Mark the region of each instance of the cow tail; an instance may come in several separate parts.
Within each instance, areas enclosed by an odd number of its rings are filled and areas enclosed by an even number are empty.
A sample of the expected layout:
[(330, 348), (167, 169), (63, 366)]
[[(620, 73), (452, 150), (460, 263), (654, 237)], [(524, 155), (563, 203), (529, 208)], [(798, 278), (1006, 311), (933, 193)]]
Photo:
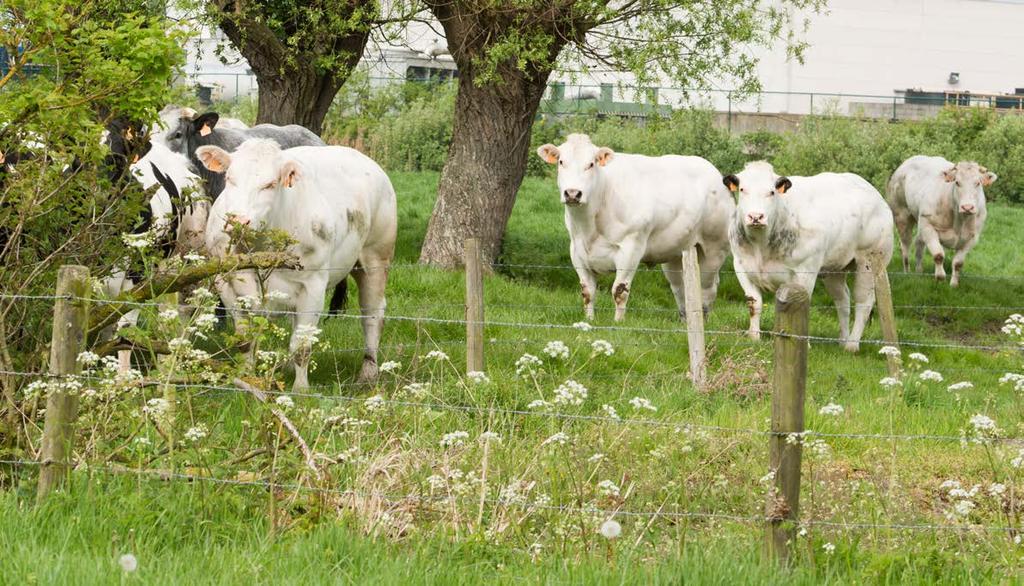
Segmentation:
[(329, 306), (329, 312), (332, 314), (341, 314), (345, 313), (347, 306), (348, 278), (346, 277), (341, 280), (335, 287)]

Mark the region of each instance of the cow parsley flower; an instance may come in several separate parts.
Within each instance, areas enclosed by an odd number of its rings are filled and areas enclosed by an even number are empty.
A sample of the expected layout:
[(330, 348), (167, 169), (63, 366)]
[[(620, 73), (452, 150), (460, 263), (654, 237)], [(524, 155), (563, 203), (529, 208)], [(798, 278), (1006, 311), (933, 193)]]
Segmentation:
[(159, 320), (166, 322), (171, 322), (177, 320), (179, 317), (179, 312), (175, 309), (166, 309), (159, 312), (158, 316)]
[(142, 409), (143, 413), (157, 419), (164, 417), (170, 410), (171, 406), (170, 402), (162, 398), (153, 398), (148, 401)]
[(908, 358), (912, 361), (918, 362), (924, 364), (930, 362), (926, 355), (918, 352), (915, 352), (908, 355)]
[(1006, 491), (1006, 485), (999, 483), (993, 483), (989, 485), (987, 490), (990, 495), (994, 497), (1001, 497)]
[(401, 367), (401, 363), (396, 361), (386, 361), (379, 366), (379, 372), (384, 373), (391, 373), (397, 371)]
[(447, 360), (450, 358), (444, 351), (434, 349), (427, 353), (424, 357), (427, 360), (442, 361)]
[(322, 330), (314, 325), (302, 324), (297, 327), (293, 336), (296, 342), (301, 346), (314, 346), (318, 341)]
[(570, 357), (570, 349), (563, 341), (555, 340), (547, 343), (543, 349), (542, 352), (552, 358), (566, 360)]
[(179, 352), (185, 350), (190, 350), (192, 343), (188, 338), (182, 337), (177, 337), (172, 339), (168, 342), (168, 346), (172, 352)]
[(139, 250), (143, 250), (152, 246), (155, 241), (155, 234), (152, 230), (137, 234), (122, 234), (122, 241), (127, 246)]
[(1008, 384), (1013, 385), (1016, 391), (1024, 391), (1024, 375), (1017, 373), (1005, 373), (999, 380), (999, 384)]
[(480, 434), (478, 439), (484, 443), (492, 442), (497, 443), (501, 443), (502, 439), (498, 433), (490, 431), (487, 431)]
[(629, 402), (632, 407), (637, 410), (642, 410), (640, 409), (648, 410), (654, 412), (658, 410), (648, 399), (641, 397), (633, 397)]
[(823, 415), (838, 416), (844, 414), (844, 408), (840, 405), (833, 403), (829, 403), (819, 409), (819, 414)]
[(892, 346), (883, 346), (878, 353), (885, 356), (890, 357), (899, 357), (901, 354), (900, 350), (896, 347)]
[(969, 422), (975, 432), (979, 434), (988, 435), (996, 434), (1000, 431), (993, 419), (983, 414), (975, 414), (970, 418)]
[(942, 382), (943, 378), (939, 372), (931, 370), (925, 370), (919, 374), (919, 379), (923, 381)]
[(290, 409), (294, 407), (294, 400), (290, 396), (286, 395), (280, 395), (275, 399), (275, 403), (280, 407), (286, 410)]
[(486, 373), (479, 371), (467, 371), (466, 376), (472, 383), (477, 385), (489, 383), (490, 379)]
[(966, 381), (962, 381), (948, 386), (947, 390), (951, 392), (958, 392), (964, 390), (972, 389), (975, 386), (970, 382)]
[(217, 298), (218, 296), (205, 287), (198, 287), (192, 291), (191, 295), (188, 299), (188, 303), (192, 305), (201, 305), (207, 301), (211, 301)]
[(214, 312), (205, 312), (197, 315), (193, 320), (193, 324), (199, 331), (207, 331), (216, 326), (218, 318)]
[(100, 361), (100, 356), (93, 352), (89, 351), (85, 351), (78, 354), (76, 360), (79, 365), (83, 367), (88, 367), (94, 365)]
[(536, 400), (532, 401), (527, 405), (527, 409), (533, 410), (546, 409), (551, 407), (551, 403), (545, 400), (541, 399)]
[(572, 327), (582, 332), (587, 332), (592, 331), (593, 327), (590, 323), (583, 321), (579, 322), (572, 323)]
[(290, 298), (289, 294), (283, 291), (274, 289), (266, 292), (264, 296), (266, 300), (271, 301), (285, 301)]
[(581, 405), (588, 395), (587, 389), (581, 384), (573, 380), (568, 380), (554, 390), (555, 397), (553, 401), (555, 404), (572, 405)]
[(376, 412), (385, 408), (386, 402), (383, 396), (379, 394), (364, 399), (364, 408), (370, 412)]
[(545, 439), (541, 444), (541, 446), (554, 445), (564, 445), (568, 442), (570, 438), (566, 433), (562, 432), (558, 432)]
[(543, 364), (541, 359), (529, 353), (525, 353), (519, 358), (517, 360), (515, 364), (516, 368), (516, 375), (523, 377), (536, 374), (536, 372)]
[(414, 382), (408, 384), (403, 387), (403, 390), (416, 399), (423, 398), (428, 392), (429, 388), (429, 383)]
[(190, 428), (185, 432), (184, 437), (187, 440), (193, 442), (197, 442), (206, 437), (208, 434), (207, 428), (201, 424)]
[(599, 340), (594, 340), (591, 344), (594, 355), (600, 355), (609, 356), (613, 355), (615, 350), (611, 343), (605, 340)]
[(613, 481), (605, 479), (599, 482), (597, 486), (600, 493), (604, 496), (609, 496), (618, 497), (620, 494), (620, 489)]
[(468, 432), (462, 431), (454, 431), (443, 435), (440, 441), (441, 447), (455, 447), (463, 445), (465, 441), (469, 438)]
[(608, 418), (619, 421), (621, 418), (614, 407), (607, 404), (602, 404), (601, 408)]
[(204, 256), (199, 253), (194, 251), (190, 251), (183, 256), (183, 259), (188, 262), (198, 263), (202, 262), (206, 260)]
[(900, 386), (903, 383), (897, 378), (891, 376), (882, 378), (879, 382), (880, 385), (886, 388), (892, 388)]
[(605, 459), (606, 455), (602, 453), (595, 453), (587, 459), (588, 463), (597, 463)]
[(1002, 328), (1003, 333), (1013, 336), (1020, 337), (1024, 336), (1024, 317), (1020, 314), (1012, 314), (1005, 322)]
[(823, 551), (827, 554), (825, 555), (830, 555), (834, 554), (836, 547), (833, 543), (829, 542), (830, 543), (825, 543), (823, 546)]
[(617, 521), (610, 519), (601, 524), (599, 531), (602, 536), (610, 540), (618, 538), (621, 534), (621, 526)]

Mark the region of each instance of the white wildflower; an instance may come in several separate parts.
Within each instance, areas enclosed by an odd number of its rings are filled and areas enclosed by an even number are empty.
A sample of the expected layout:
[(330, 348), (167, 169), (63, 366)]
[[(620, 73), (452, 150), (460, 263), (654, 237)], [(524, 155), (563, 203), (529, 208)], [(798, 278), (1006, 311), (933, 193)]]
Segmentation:
[(989, 485), (987, 490), (990, 495), (994, 497), (999, 497), (1003, 495), (1006, 491), (1006, 485), (999, 483), (993, 483)]
[(261, 301), (256, 297), (252, 295), (244, 295), (237, 298), (235, 303), (237, 308), (244, 310), (252, 309), (258, 307)]
[(943, 382), (943, 377), (939, 372), (931, 370), (925, 370), (919, 374), (920, 380), (924, 381)]
[(1024, 391), (1024, 374), (1012, 373), (1005, 373), (999, 380), (999, 384), (1010, 384), (1014, 386), (1016, 391)]
[(527, 353), (521, 356), (515, 363), (517, 376), (524, 376), (536, 374), (536, 372), (543, 364), (541, 359), (531, 354)]
[(127, 553), (119, 556), (118, 562), (123, 571), (128, 573), (132, 573), (136, 571), (138, 567), (138, 562), (136, 557), (132, 553)]
[(155, 419), (160, 419), (168, 413), (171, 407), (170, 402), (162, 398), (154, 398), (147, 401), (146, 405), (142, 408), (143, 413), (152, 417)]
[(502, 443), (502, 438), (497, 432), (487, 431), (480, 434), (478, 439), (484, 443), (492, 442), (497, 443)]
[(197, 442), (206, 437), (208, 434), (207, 428), (201, 424), (190, 428), (184, 434), (185, 439), (192, 442)]
[(587, 461), (590, 463), (597, 463), (601, 461), (606, 458), (606, 455), (602, 453), (596, 453), (589, 457)]
[(527, 409), (533, 410), (544, 409), (551, 407), (551, 403), (545, 400), (541, 399), (536, 400), (532, 401), (527, 405)]
[(976, 506), (973, 501), (964, 499), (956, 502), (953, 507), (953, 511), (956, 516), (963, 517), (969, 516)]
[(190, 251), (183, 256), (184, 260), (188, 262), (192, 262), (197, 263), (202, 262), (206, 260), (204, 256), (194, 251)]
[(819, 414), (823, 415), (838, 416), (844, 414), (844, 409), (841, 405), (833, 403), (829, 403), (819, 409)]
[(1019, 468), (1024, 467), (1024, 448), (1020, 448), (1018, 452), (1017, 456), (1011, 460), (1011, 466), (1015, 468)]
[(880, 385), (887, 388), (891, 388), (899, 386), (902, 384), (900, 380), (894, 377), (883, 377), (879, 382)]
[(893, 357), (897, 357), (901, 355), (900, 350), (893, 346), (885, 346), (880, 349), (878, 353), (881, 355)]
[(168, 346), (172, 352), (177, 352), (191, 349), (192, 342), (188, 338), (182, 337), (177, 337), (172, 339), (168, 342)]
[(122, 234), (122, 241), (127, 246), (139, 250), (143, 250), (152, 246), (155, 240), (155, 234), (151, 231), (147, 231), (139, 234)]
[(612, 419), (617, 421), (621, 419), (620, 415), (619, 415), (616, 410), (613, 406), (606, 404), (602, 404), (601, 408), (608, 418)]
[(559, 445), (564, 445), (568, 442), (570, 438), (566, 433), (562, 432), (558, 432), (545, 439), (541, 444), (541, 446), (552, 445), (554, 444)]
[(177, 320), (179, 317), (179, 312), (175, 309), (166, 309), (159, 312), (158, 316), (159, 320), (166, 322), (171, 322)]
[(403, 390), (413, 397), (419, 399), (424, 397), (428, 392), (430, 383), (414, 382), (408, 384), (403, 387)]
[(547, 343), (543, 349), (542, 352), (552, 358), (566, 360), (570, 357), (570, 349), (563, 341), (555, 340)]
[(602, 536), (610, 540), (618, 538), (621, 534), (621, 526), (617, 521), (610, 519), (601, 524), (599, 531)]
[(996, 434), (999, 430), (995, 421), (991, 418), (982, 414), (976, 414), (971, 417), (969, 421), (975, 432), (982, 434)]
[(771, 470), (759, 479), (759, 483), (766, 486), (771, 484), (775, 481), (776, 472), (775, 470)]
[(448, 360), (449, 356), (444, 352), (440, 350), (432, 350), (423, 357), (428, 360), (441, 361)]
[(433, 474), (426, 479), (432, 491), (438, 491), (446, 487), (446, 482), (445, 478), (437, 474)]
[(275, 399), (275, 403), (280, 407), (284, 409), (290, 409), (294, 407), (294, 400), (290, 396), (286, 395), (280, 395)]
[(204, 312), (204, 313), (197, 314), (193, 320), (193, 324), (199, 331), (207, 331), (215, 326), (216, 326), (218, 319), (215, 313), (211, 312)]
[(951, 392), (956, 392), (971, 389), (975, 386), (970, 382), (966, 381), (962, 381), (948, 386), (947, 390)]
[(539, 556), (542, 552), (543, 548), (542, 544), (538, 542), (534, 542), (527, 548), (527, 552), (531, 557), (535, 558)]
[(823, 550), (827, 555), (831, 555), (834, 554), (836, 547), (833, 543), (829, 542), (830, 543), (825, 543), (823, 546)]
[(264, 296), (266, 300), (271, 301), (285, 301), (289, 299), (290, 295), (283, 291), (274, 289), (267, 292)]
[(376, 412), (385, 408), (386, 401), (382, 395), (378, 394), (364, 399), (364, 408), (370, 412)]
[(580, 331), (584, 332), (588, 332), (592, 330), (593, 326), (587, 322), (582, 321), (580, 322), (576, 322), (572, 324), (572, 327)]
[(611, 343), (605, 340), (599, 340), (601, 339), (592, 341), (591, 345), (594, 355), (600, 355), (609, 356), (613, 355), (615, 350)]
[(100, 356), (94, 352), (88, 351), (83, 352), (79, 353), (76, 359), (78, 364), (84, 367), (95, 365), (96, 363), (100, 361)]
[(319, 340), (322, 330), (314, 325), (306, 324), (302, 324), (297, 327), (293, 335), (293, 339), (301, 346), (314, 346)]
[(611, 496), (618, 497), (620, 494), (620, 489), (613, 481), (605, 479), (599, 482), (597, 486), (600, 493), (604, 496)]
[(135, 439), (134, 442), (137, 446), (142, 447), (147, 447), (152, 445), (151, 441), (148, 437), (140, 436)]
[(930, 362), (926, 355), (918, 352), (915, 352), (908, 355), (908, 358), (913, 361), (926, 364)]
[(553, 401), (555, 404), (572, 405), (581, 405), (588, 395), (588, 391), (583, 385), (573, 380), (568, 380), (554, 390), (555, 397)]
[(379, 365), (379, 372), (384, 373), (391, 373), (397, 371), (401, 367), (401, 363), (396, 361), (387, 361)]
[(474, 384), (480, 385), (481, 384), (486, 384), (490, 382), (490, 379), (486, 373), (479, 371), (468, 371), (466, 374), (467, 379), (468, 379)]
[(211, 301), (217, 298), (217, 295), (205, 287), (198, 287), (192, 291), (191, 295), (188, 299), (188, 303), (194, 305), (200, 305), (207, 301)]
[(441, 447), (455, 447), (463, 445), (469, 437), (468, 432), (462, 431), (454, 431), (443, 435), (440, 443)]
[(654, 412), (658, 410), (648, 399), (641, 397), (633, 397), (629, 402), (632, 407), (637, 410), (645, 409)]

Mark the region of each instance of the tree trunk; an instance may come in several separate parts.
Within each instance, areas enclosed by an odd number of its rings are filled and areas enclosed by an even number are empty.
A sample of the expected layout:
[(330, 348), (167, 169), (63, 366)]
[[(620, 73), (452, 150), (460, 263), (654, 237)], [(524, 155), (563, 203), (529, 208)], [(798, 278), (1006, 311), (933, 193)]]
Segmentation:
[(529, 77), (519, 72), (507, 72), (502, 82), (478, 87), (474, 82), (471, 68), (460, 69), (460, 79), (456, 102), (452, 141), (438, 187), (438, 196), (421, 252), (420, 262), (450, 268), (462, 266), (465, 239), (479, 238), (484, 262), (493, 263), (500, 252), (503, 236), (525, 172), (531, 139), (531, 128), (551, 70), (536, 73)]
[(319, 135), (322, 130), (323, 123), (334, 97), (343, 83), (331, 75), (318, 74), (311, 72), (291, 72), (291, 75), (261, 75), (256, 71), (259, 88), (259, 98), (257, 118), (256, 122), (280, 125), (299, 124)]

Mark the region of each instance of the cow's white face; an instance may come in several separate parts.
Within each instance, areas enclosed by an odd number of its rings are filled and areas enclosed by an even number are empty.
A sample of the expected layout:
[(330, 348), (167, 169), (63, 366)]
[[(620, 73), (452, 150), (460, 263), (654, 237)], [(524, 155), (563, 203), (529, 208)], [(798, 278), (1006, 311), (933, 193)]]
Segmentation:
[(551, 144), (546, 144), (538, 148), (537, 154), (549, 164), (557, 165), (558, 171), (557, 180), (562, 203), (568, 206), (582, 206), (587, 204), (599, 183), (601, 170), (613, 157), (613, 151), (606, 147), (596, 147), (586, 135), (571, 134), (565, 143), (557, 147)]
[(277, 144), (270, 140), (255, 139), (247, 141), (231, 154), (216, 146), (200, 146), (195, 153), (207, 170), (226, 174), (225, 189), (215, 201), (210, 212), (208, 230), (215, 242), (211, 240), (207, 243), (216, 252), (224, 252), (227, 236), (224, 232), (227, 222), (231, 220), (257, 228), (268, 223), (269, 218), (283, 198), (287, 197), (287, 191), (293, 188), (299, 180), (301, 172), (298, 163), (283, 158)]
[(942, 179), (948, 183), (953, 184), (953, 203), (955, 212), (966, 215), (972, 215), (978, 212), (984, 201), (984, 187), (992, 184), (997, 178), (996, 174), (973, 162), (959, 162), (942, 174)]
[(792, 185), (788, 177), (777, 177), (769, 164), (749, 164), (739, 175), (729, 175), (723, 178), (724, 185), (737, 196), (737, 220), (749, 230), (756, 230), (768, 227), (776, 214), (780, 199)]

